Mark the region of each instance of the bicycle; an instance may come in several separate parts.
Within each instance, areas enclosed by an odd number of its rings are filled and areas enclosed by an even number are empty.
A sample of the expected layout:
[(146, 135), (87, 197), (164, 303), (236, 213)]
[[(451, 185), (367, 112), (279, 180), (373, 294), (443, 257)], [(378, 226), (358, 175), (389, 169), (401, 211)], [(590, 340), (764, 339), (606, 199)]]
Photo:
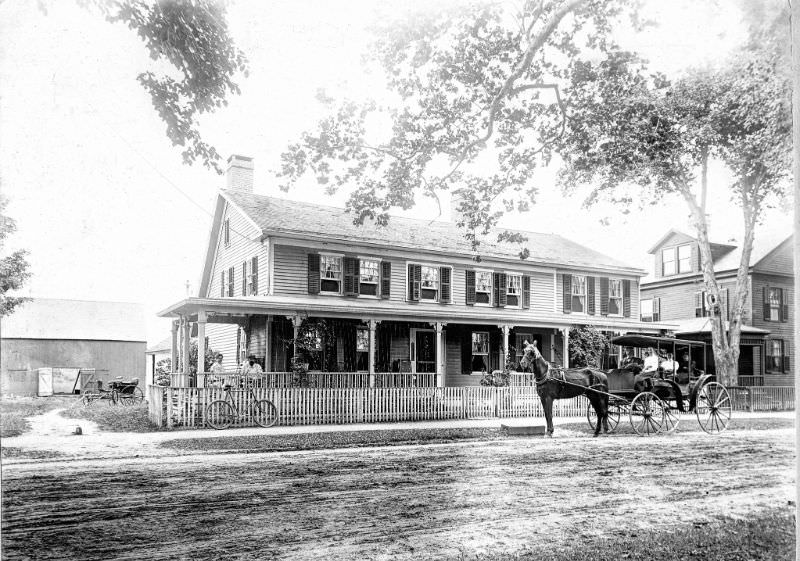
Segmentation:
[[(222, 387), (226, 393), (225, 400), (213, 400), (206, 408), (206, 423), (212, 428), (220, 430), (230, 427), (233, 422), (242, 419), (250, 419), (261, 427), (268, 428), (276, 424), (278, 417), (277, 409), (273, 403), (268, 400), (257, 400), (252, 387), (246, 390), (231, 390), (231, 385), (227, 384)], [(233, 391), (237, 393), (247, 393), (250, 399), (245, 411), (240, 410), (232, 396)]]

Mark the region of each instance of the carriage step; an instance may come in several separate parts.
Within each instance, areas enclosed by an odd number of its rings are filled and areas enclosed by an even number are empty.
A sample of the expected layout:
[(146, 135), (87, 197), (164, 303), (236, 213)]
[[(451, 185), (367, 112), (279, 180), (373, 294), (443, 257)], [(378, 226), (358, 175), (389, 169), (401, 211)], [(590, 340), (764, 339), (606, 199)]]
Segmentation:
[(509, 436), (513, 436), (520, 435), (524, 436), (535, 435), (544, 435), (546, 431), (546, 427), (543, 425), (509, 425), (501, 424), (501, 430), (506, 431)]

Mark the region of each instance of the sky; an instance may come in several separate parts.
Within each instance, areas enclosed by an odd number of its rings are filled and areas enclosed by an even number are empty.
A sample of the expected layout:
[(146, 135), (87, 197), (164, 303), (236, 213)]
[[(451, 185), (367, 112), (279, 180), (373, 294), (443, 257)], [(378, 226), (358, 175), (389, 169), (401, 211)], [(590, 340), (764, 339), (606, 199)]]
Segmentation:
[[(172, 147), (145, 91), (136, 83), (136, 75), (152, 65), (142, 42), (123, 25), (112, 25), (74, 1), (45, 1), (46, 13), (30, 0), (6, 0), (0, 4), (0, 189), (10, 201), (7, 213), (17, 221), (18, 230), (5, 249), (27, 248), (33, 276), (23, 294), (38, 297), (142, 302), (145, 310), (148, 342), (154, 343), (169, 335), (169, 320), (156, 318), (157, 313), (199, 286), (215, 197), (225, 179), (199, 165), (182, 165), (179, 148)], [(237, 0), (229, 6), (229, 23), (234, 40), (250, 60), (250, 76), (238, 79), (243, 94), (230, 98), (229, 106), (201, 119), (201, 133), (224, 156), (234, 153), (255, 157), (255, 193), (342, 205), (343, 196), (326, 200), (321, 188), (308, 182), (285, 194), (278, 191), (274, 175), (282, 150), (324, 114), (314, 97), (319, 89), (355, 96), (378, 86), (380, 76), (364, 74), (360, 60), (370, 37), (369, 27), (384, 10), (402, 11), (431, 3), (303, 0), (261, 2)], [(539, 201), (530, 213), (507, 217), (503, 226), (559, 234), (646, 270), (651, 265), (647, 251), (670, 227), (690, 231), (687, 210), (679, 199), (627, 214), (608, 204), (582, 210), (580, 197), (565, 198), (554, 186), (555, 168), (541, 171)], [(640, 51), (660, 70), (672, 75), (687, 67), (718, 63), (742, 42), (746, 29), (736, 4), (726, 1), (646, 1), (645, 14), (659, 24), (640, 34), (621, 27), (616, 37), (623, 46)], [(741, 239), (740, 211), (728, 201), (729, 177), (720, 165), (711, 169), (711, 233), (715, 240)], [(768, 229), (791, 231), (791, 216), (776, 210), (768, 215)], [(424, 203), (414, 210), (415, 216), (435, 218), (438, 210)]]

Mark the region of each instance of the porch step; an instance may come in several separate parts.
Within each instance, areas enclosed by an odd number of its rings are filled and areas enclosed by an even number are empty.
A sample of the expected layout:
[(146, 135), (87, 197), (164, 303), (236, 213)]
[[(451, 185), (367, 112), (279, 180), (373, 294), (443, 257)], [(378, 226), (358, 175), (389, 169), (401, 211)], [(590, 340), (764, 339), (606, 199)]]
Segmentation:
[(546, 427), (543, 425), (509, 425), (501, 424), (501, 430), (506, 431), (509, 436), (515, 436), (545, 435)]

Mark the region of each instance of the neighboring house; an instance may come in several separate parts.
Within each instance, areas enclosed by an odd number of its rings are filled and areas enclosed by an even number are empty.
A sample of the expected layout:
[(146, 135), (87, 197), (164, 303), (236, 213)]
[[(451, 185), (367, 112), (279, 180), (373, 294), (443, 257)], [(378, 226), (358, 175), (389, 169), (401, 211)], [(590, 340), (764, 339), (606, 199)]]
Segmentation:
[(2, 349), (0, 356), (0, 392), (4, 395), (34, 395), (40, 392), (38, 369), (52, 369), (54, 393), (70, 393), (81, 388), (77, 374), (83, 370), (85, 379), (91, 374), (94, 379), (107, 380), (120, 376), (127, 378), (140, 377), (145, 370), (145, 327), (143, 305), (131, 303), (35, 298), (16, 309), (14, 313), (0, 320), (0, 342)]
[[(792, 236), (785, 234), (777, 236), (757, 231), (750, 261), (748, 280), (750, 284), (749, 296), (745, 304), (739, 363), (739, 383), (745, 385), (793, 385), (793, 369), (795, 364), (795, 346), (793, 335), (792, 305), (794, 294)], [(711, 341), (709, 314), (709, 300), (706, 296), (700, 266), (699, 245), (696, 238), (675, 230), (671, 230), (648, 251), (654, 255), (654, 275), (643, 280), (641, 288), (642, 321), (675, 322), (680, 324), (675, 332), (677, 337)], [(716, 244), (710, 245), (714, 258), (714, 270), (722, 291), (720, 303), (725, 321), (730, 320), (731, 302), (735, 293), (736, 277), (741, 255), (741, 248), (732, 243)], [(709, 350), (709, 364), (713, 364), (713, 355)]]
[(569, 326), (583, 323), (616, 333), (631, 331), (658, 333), (673, 326), (639, 322), (639, 281), (645, 272), (557, 235), (525, 232), (530, 258), (519, 259), (520, 244), (482, 241), (479, 261), (455, 223), (392, 217), (386, 228), (369, 221), (358, 227), (343, 209), (253, 194), (251, 159), (234, 156), (229, 160), (228, 188), (218, 195), (198, 297), (184, 299), (158, 314), (178, 319), (172, 324), (175, 344), (185, 349), (191, 330), (197, 325), (198, 339), (224, 354), (224, 365), (231, 369), (253, 353), (269, 372), (291, 370), (292, 342), (304, 320), (326, 322), (310, 332), (311, 351), (304, 354), (311, 370), (377, 373), (408, 372), (445, 386), (478, 385), (481, 372), (502, 368), (507, 354), (513, 364), (520, 358), (524, 340), (537, 341), (546, 359), (565, 364)]
[(156, 367), (159, 361), (171, 358), (172, 340), (171, 336), (164, 339), (158, 343), (147, 347), (145, 354), (146, 354), (146, 364), (145, 379), (147, 384), (153, 384)]

